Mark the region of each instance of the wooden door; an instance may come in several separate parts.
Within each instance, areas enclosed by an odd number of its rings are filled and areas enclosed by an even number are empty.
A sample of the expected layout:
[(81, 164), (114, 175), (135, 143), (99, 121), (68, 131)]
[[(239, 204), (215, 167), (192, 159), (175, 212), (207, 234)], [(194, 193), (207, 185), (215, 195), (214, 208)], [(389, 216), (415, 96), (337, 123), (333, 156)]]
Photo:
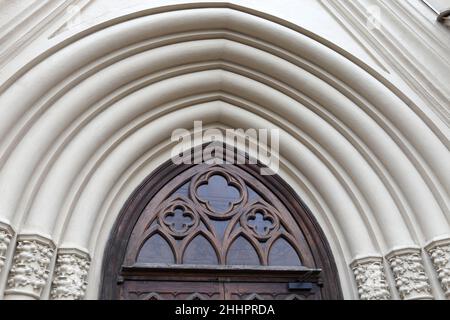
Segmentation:
[(139, 264), (132, 267), (126, 267), (122, 269), (120, 297), (124, 299), (155, 300), (212, 300), (300, 300), (311, 299), (315, 300), (321, 298), (320, 287), (320, 270), (315, 270), (304, 267), (263, 267), (226, 266), (218, 267), (196, 266), (172, 266), (152, 264)]
[(310, 224), (307, 220), (301, 203), (293, 201), (280, 191), (280, 184), (270, 184), (259, 176), (254, 175), (246, 166), (198, 164), (193, 166), (173, 167), (173, 171), (167, 173), (164, 183), (159, 181), (146, 199), (144, 189), (137, 191), (141, 200), (132, 199), (140, 206), (130, 206), (134, 201), (129, 202), (127, 211), (135, 219), (118, 225), (117, 234), (130, 234), (120, 240), (114, 234), (110, 243), (115, 243), (116, 251), (106, 253), (111, 256), (106, 270), (116, 269), (115, 273), (104, 279), (104, 298), (127, 299), (306, 299), (339, 298), (337, 273), (332, 274), (333, 261), (325, 259), (328, 248), (315, 224)]

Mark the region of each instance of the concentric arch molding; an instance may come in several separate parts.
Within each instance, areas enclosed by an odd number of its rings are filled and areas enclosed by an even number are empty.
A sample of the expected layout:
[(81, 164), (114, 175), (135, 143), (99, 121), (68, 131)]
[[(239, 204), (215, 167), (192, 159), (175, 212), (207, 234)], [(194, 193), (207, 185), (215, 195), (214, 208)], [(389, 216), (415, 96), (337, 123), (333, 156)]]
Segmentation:
[(350, 266), (354, 274), (359, 296), (361, 300), (390, 300), (391, 296), (384, 269), (382, 256), (369, 256), (367, 257), (359, 258), (353, 261)]
[(420, 247), (411, 247), (405, 248), (395, 249), (386, 256), (392, 271), (397, 289), (402, 300), (418, 300), (433, 299), (430, 282), (424, 266)]
[(450, 238), (442, 238), (444, 239), (435, 240), (429, 243), (425, 248), (426, 251), (430, 257), (443, 290), (447, 299), (450, 299)]
[(87, 286), (87, 280), (90, 264), (90, 258), (89, 254), (78, 249), (70, 248), (59, 248), (57, 254), (56, 263), (50, 296), (51, 300), (83, 300)]
[[(78, 232), (82, 226), (89, 224), (107, 234), (118, 211), (108, 197), (118, 199), (111, 190), (119, 189), (118, 181), (128, 181), (128, 169), (141, 173), (135, 166), (142, 151), (156, 152), (163, 133), (150, 115), (156, 110), (163, 110), (168, 117), (159, 119), (165, 126), (182, 127), (190, 114), (205, 116), (205, 108), (166, 108), (174, 102), (203, 94), (221, 93), (220, 104), (210, 100), (224, 112), (211, 114), (218, 108), (206, 108), (211, 122), (235, 127), (238, 119), (249, 119), (248, 127), (260, 127), (256, 114), (284, 129), (297, 152), (286, 152), (282, 155), (293, 168), (290, 172), (304, 173), (305, 189), (326, 205), (333, 204), (331, 211), (347, 238), (335, 245), (338, 249), (348, 246), (351, 257), (357, 252), (374, 252), (364, 214), (352, 206), (358, 199), (346, 195), (361, 194), (373, 209), (375, 218), (395, 228), (395, 238), (383, 233), (383, 238), (410, 244), (408, 231), (396, 206), (394, 185), (398, 187), (428, 238), (441, 233), (447, 222), (436, 200), (443, 191), (448, 151), (438, 140), (446, 140), (437, 128), (426, 124), (401, 92), (379, 74), (334, 45), (308, 31), (269, 17), (236, 8), (213, 8), (189, 10), (174, 6), (172, 12), (166, 8), (127, 15), (77, 33), (31, 61), (1, 86), (5, 93), (0, 96), (0, 138), (1, 187), (9, 191), (0, 194), (0, 210), (8, 220), (24, 218), (24, 225), (38, 224), (44, 230), (55, 228), (53, 220), (66, 224), (65, 243), (84, 243), (92, 234)], [(76, 194), (72, 212), (60, 212), (65, 200), (69, 201)], [(127, 114), (113, 113), (119, 103), (133, 98), (133, 102), (122, 106)], [(305, 125), (302, 109), (314, 112), (314, 118)], [(144, 115), (140, 125), (125, 120)], [(243, 117), (243, 106), (250, 111), (255, 107), (252, 117)], [(144, 88), (157, 93), (144, 100)], [(20, 203), (30, 203), (30, 213), (21, 209)], [(113, 152), (122, 156), (114, 162), (112, 146), (117, 147)], [(348, 261), (342, 261), (342, 270), (348, 271)], [(103, 216), (107, 216), (105, 227), (100, 227)], [(326, 146), (327, 153), (321, 153), (319, 146)], [(85, 196), (95, 190), (95, 199)], [(330, 134), (320, 135), (313, 127)], [(268, 100), (276, 95), (286, 99)], [(111, 204), (111, 209), (102, 207), (102, 203)], [(133, 189), (128, 183), (122, 190)], [(341, 196), (339, 204), (332, 198)], [(42, 223), (43, 212), (48, 223)], [(298, 114), (288, 113), (298, 108)], [(315, 164), (306, 169), (305, 163)], [(72, 184), (75, 179), (84, 183)], [(149, 163), (156, 164), (149, 155)], [(302, 142), (298, 137), (309, 137)], [(95, 246), (102, 247), (101, 239)], [(74, 218), (65, 221), (65, 215)], [(429, 190), (436, 190), (437, 197)], [(274, 117), (265, 116), (276, 112)]]
[(40, 299), (42, 293), (49, 280), (50, 275), (50, 270), (55, 250), (55, 246), (52, 240), (43, 237), (35, 234), (19, 234), (17, 240), (11, 268), (8, 276), (7, 285), (5, 292), (5, 296), (11, 295), (22, 296), (27, 296), (36, 299)]

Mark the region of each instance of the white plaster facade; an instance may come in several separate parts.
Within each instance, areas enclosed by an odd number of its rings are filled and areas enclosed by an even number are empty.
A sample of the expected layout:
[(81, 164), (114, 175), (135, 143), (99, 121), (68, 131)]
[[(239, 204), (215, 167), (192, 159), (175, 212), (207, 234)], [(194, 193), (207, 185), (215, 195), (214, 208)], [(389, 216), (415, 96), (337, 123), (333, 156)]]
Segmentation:
[(193, 120), (201, 120), (208, 128), (280, 128), (280, 176), (295, 190), (312, 211), (329, 240), (338, 268), (345, 299), (444, 299), (450, 297), (450, 129), (450, 30), (421, 0), (235, 0), (230, 2), (165, 0), (0, 0), (0, 299), (94, 299), (98, 298), (103, 254), (113, 224), (127, 198), (147, 175), (171, 157), (171, 132), (177, 128), (192, 128)]

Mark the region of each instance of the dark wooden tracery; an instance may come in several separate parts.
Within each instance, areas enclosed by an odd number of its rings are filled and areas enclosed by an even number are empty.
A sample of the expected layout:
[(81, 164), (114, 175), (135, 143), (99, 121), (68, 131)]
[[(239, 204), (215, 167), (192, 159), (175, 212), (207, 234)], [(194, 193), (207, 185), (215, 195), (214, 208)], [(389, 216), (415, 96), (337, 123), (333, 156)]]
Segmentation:
[(103, 299), (330, 299), (342, 299), (336, 267), (325, 237), (312, 215), (290, 187), (276, 175), (259, 175), (260, 165), (209, 165), (204, 163), (196, 165), (176, 165), (169, 161), (148, 177), (133, 194), (125, 205), (112, 233), (105, 253), (101, 295)]

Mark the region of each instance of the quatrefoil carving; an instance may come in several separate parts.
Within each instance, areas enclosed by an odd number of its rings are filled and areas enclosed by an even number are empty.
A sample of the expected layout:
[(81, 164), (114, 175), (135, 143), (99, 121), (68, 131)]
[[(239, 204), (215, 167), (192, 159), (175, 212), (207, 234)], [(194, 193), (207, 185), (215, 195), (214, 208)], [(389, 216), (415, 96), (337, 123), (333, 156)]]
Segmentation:
[(268, 216), (265, 216), (263, 212), (257, 211), (253, 215), (249, 215), (247, 218), (247, 223), (250, 228), (257, 234), (262, 237), (267, 236), (270, 232), (275, 226), (272, 217)]
[(241, 217), (241, 225), (251, 233), (258, 239), (263, 241), (269, 239), (275, 231), (279, 229), (279, 219), (274, 209), (270, 207), (260, 203), (251, 206)]
[(220, 167), (216, 167), (206, 173), (198, 175), (192, 182), (190, 187), (192, 198), (200, 204), (200, 206), (204, 208), (207, 214), (219, 219), (224, 219), (228, 218), (236, 213), (238, 208), (244, 203), (247, 196), (244, 182), (239, 178), (232, 175), (227, 172)]
[(183, 207), (179, 206), (172, 211), (165, 214), (164, 219), (164, 223), (173, 231), (179, 233), (184, 233), (194, 224), (194, 220), (193, 216), (191, 212), (186, 212)]
[(182, 199), (177, 199), (170, 202), (161, 212), (159, 216), (160, 225), (166, 228), (169, 233), (176, 238), (180, 238), (184, 237), (199, 224), (199, 217), (191, 207), (192, 207), (188, 202)]

